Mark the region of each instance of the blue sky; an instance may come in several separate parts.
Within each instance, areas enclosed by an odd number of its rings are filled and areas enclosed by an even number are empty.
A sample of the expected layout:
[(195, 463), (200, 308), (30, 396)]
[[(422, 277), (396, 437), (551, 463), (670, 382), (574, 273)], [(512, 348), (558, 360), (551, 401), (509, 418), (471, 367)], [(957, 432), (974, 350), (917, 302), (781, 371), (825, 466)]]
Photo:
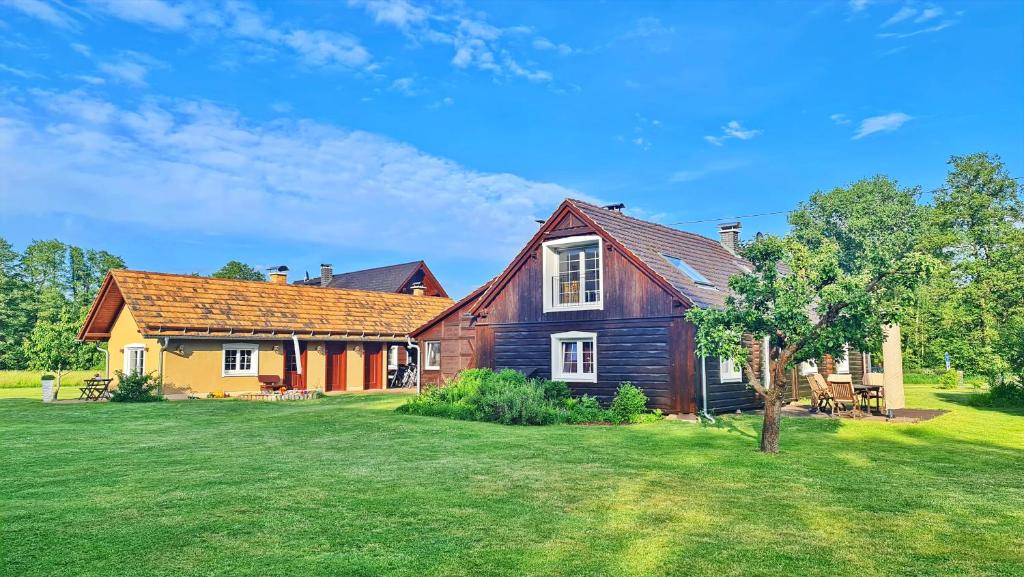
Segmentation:
[[(714, 236), (719, 219), (789, 209), (812, 192), (880, 173), (928, 190), (941, 184), (949, 155), (983, 151), (1001, 154), (1014, 176), (1024, 172), (1024, 2), (717, 2), (653, 3), (348, 1), (299, 3), (0, 0), (0, 234), (20, 248), (32, 239), (55, 238), (120, 254), (133, 269), (209, 273), (230, 259), (315, 273), (322, 261), (346, 270), (423, 258), (456, 297), (500, 271), (545, 216), (566, 196), (626, 204), (631, 214)], [(784, 215), (744, 218), (744, 234), (785, 231)]]

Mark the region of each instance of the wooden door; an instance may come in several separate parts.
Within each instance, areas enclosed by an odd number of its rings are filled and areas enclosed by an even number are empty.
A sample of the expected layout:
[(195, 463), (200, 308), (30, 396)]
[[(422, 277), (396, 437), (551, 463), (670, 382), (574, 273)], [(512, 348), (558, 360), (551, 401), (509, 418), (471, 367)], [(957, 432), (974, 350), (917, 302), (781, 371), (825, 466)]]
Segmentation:
[(284, 352), (284, 363), (283, 382), (284, 386), (294, 389), (306, 389), (306, 376), (308, 372), (306, 349), (306, 342), (299, 342), (300, 354), (298, 358), (301, 363), (302, 370), (301, 375), (297, 369), (295, 350), (293, 341), (286, 341), (282, 344)]
[(342, 391), (346, 390), (346, 372), (347, 368), (346, 361), (346, 344), (343, 342), (333, 342), (326, 345), (326, 380), (325, 387), (327, 391)]
[(382, 372), (384, 359), (383, 354), (383, 347), (381, 343), (364, 343), (364, 361), (365, 389), (381, 389), (383, 384), (383, 376)]

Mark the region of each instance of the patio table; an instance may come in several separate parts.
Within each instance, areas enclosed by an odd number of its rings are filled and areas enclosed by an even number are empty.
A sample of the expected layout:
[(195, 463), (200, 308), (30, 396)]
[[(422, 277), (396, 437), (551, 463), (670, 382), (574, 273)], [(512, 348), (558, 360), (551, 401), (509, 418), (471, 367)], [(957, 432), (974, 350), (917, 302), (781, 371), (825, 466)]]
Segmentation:
[(880, 415), (881, 413), (881, 391), (883, 387), (882, 385), (872, 384), (856, 384), (854, 387), (854, 391), (862, 396), (862, 405), (865, 409), (870, 410), (870, 399), (873, 395), (876, 401), (876, 409)]
[(99, 400), (105, 397), (108, 391), (109, 386), (113, 379), (109, 378), (91, 378), (84, 381), (85, 387), (78, 387), (81, 392), (79, 399), (90, 400)]

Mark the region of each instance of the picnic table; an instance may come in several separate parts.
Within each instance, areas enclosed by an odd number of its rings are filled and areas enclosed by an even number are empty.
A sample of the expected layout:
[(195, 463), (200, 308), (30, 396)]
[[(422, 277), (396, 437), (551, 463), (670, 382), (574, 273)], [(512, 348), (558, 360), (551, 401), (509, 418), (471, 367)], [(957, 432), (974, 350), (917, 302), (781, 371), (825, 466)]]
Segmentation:
[(882, 412), (881, 404), (883, 396), (883, 386), (879, 384), (862, 383), (854, 386), (854, 390), (861, 396), (862, 402), (862, 406), (870, 412), (870, 399), (873, 398), (876, 400), (876, 410), (880, 415)]
[(79, 399), (83, 399), (87, 401), (92, 400), (99, 400), (105, 398), (108, 393), (109, 386), (113, 379), (107, 378), (94, 377), (84, 381), (84, 386), (78, 388), (81, 392)]

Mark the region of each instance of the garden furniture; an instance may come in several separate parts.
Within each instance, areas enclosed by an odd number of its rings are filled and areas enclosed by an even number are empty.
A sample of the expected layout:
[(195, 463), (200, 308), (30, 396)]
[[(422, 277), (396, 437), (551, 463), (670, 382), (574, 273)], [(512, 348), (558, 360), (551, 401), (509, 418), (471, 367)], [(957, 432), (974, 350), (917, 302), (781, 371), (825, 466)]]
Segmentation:
[(812, 395), (812, 404), (814, 409), (823, 411), (831, 408), (831, 394), (827, 385), (822, 378), (820, 374), (816, 374), (806, 376)]
[(107, 397), (109, 386), (113, 379), (109, 378), (104, 378), (94, 377), (84, 381), (84, 386), (78, 388), (81, 392), (79, 399), (88, 401), (93, 400), (100, 400)]
[(833, 402), (833, 415), (840, 415), (847, 414), (853, 417), (863, 416), (858, 405), (858, 396), (854, 389), (852, 382), (841, 380), (830, 382), (831, 395)]

